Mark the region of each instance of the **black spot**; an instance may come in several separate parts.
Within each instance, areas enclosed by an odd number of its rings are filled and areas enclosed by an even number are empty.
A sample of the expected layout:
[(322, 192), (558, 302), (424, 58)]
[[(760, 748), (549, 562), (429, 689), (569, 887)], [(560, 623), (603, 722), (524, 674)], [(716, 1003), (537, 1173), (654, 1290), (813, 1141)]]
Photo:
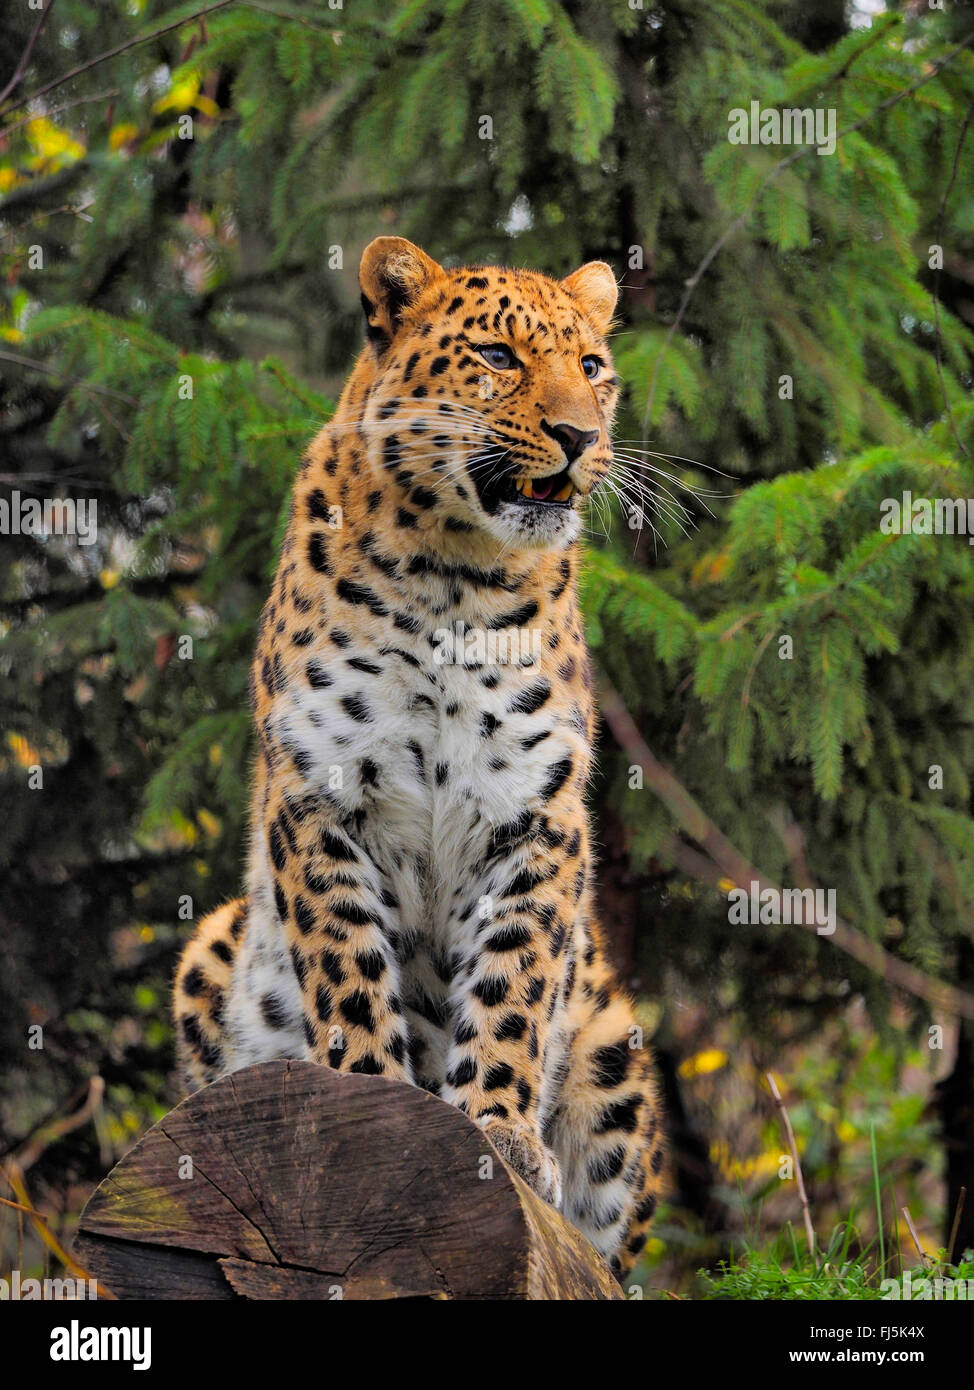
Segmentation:
[(363, 976), (370, 981), (378, 981), (386, 970), (386, 963), (381, 953), (377, 949), (356, 954), (356, 963)]
[(332, 983), (339, 986), (346, 981), (346, 974), (338, 955), (328, 949), (324, 949), (321, 954), (320, 961), (321, 967)]
[(302, 934), (306, 935), (315, 928), (315, 916), (314, 909), (300, 896), (295, 899), (294, 906), (295, 921)]
[(620, 1146), (606, 1153), (602, 1154), (588, 1164), (588, 1178), (594, 1184), (604, 1184), (619, 1174), (625, 1159), (625, 1149)]
[(268, 838), (270, 855), (274, 867), (279, 871), (283, 870), (287, 858), (281, 833), (276, 820), (269, 832)]
[(292, 965), (299, 984), (303, 988), (306, 982), (309, 968), (307, 960), (295, 944), (291, 947), (290, 954)]
[(487, 625), (488, 629), (497, 630), (512, 627), (520, 627), (538, 614), (538, 603), (532, 600), (516, 609), (492, 619)]
[(388, 613), (388, 609), (376, 593), (367, 587), (344, 578), (336, 584), (336, 594), (350, 604), (366, 606), (375, 616), (384, 616)]
[(287, 1026), (288, 1019), (283, 1003), (276, 995), (264, 995), (260, 1002), (261, 1013), (265, 1022), (269, 1028), (280, 1030)]
[(495, 953), (502, 953), (522, 948), (530, 942), (530, 932), (524, 925), (514, 924), (495, 933), (484, 942), (485, 949)]
[(192, 1016), (184, 1016), (180, 1019), (184, 1039), (206, 1067), (219, 1067), (222, 1060), (222, 1051), (218, 1044), (212, 1042), (205, 1037), (200, 1028), (198, 1020)]
[(348, 1069), (350, 1073), (363, 1074), (379, 1075), (384, 1072), (384, 1068), (381, 1062), (371, 1054), (366, 1054), (362, 1058), (351, 1064)]
[(510, 1065), (506, 1063), (499, 1063), (488, 1069), (483, 1082), (483, 1089), (487, 1091), (507, 1086), (511, 1083), (513, 1076), (513, 1071)]
[(308, 546), (308, 560), (313, 569), (320, 573), (331, 574), (327, 548), (327, 542), (325, 536), (319, 532), (314, 532), (311, 537)]
[(368, 1033), (375, 1033), (375, 1022), (370, 1002), (367, 995), (360, 991), (356, 991), (340, 1001), (341, 1013), (350, 1024), (364, 1028)]
[(657, 1205), (657, 1198), (655, 1194), (650, 1193), (643, 1199), (637, 1207), (635, 1214), (638, 1221), (646, 1221), (652, 1218), (655, 1213)]
[(326, 688), (332, 685), (332, 678), (318, 660), (311, 660), (306, 667), (306, 675), (311, 687), (318, 689)]
[(522, 1037), (527, 1025), (523, 1015), (516, 1013), (506, 1015), (494, 1031), (494, 1036), (497, 1041), (518, 1040)]
[(342, 697), (340, 703), (348, 715), (357, 722), (370, 722), (373, 716), (367, 704), (360, 694)]
[(324, 493), (321, 488), (315, 488), (308, 497), (308, 512), (310, 519), (327, 522), (330, 518), (328, 503)]
[(573, 762), (571, 756), (566, 756), (553, 765), (540, 792), (540, 796), (543, 801), (548, 801), (558, 792), (571, 775), (573, 768)]
[(205, 992), (207, 984), (206, 978), (198, 966), (193, 966), (183, 978), (182, 985), (183, 992), (192, 997), (199, 996)]
[(494, 1007), (503, 1002), (509, 992), (509, 984), (506, 979), (488, 976), (477, 983), (473, 990), (474, 995), (487, 1007)]
[(339, 898), (330, 903), (330, 911), (335, 918), (357, 926), (366, 925), (376, 925), (377, 921), (374, 915), (352, 900)]
[(630, 1063), (631, 1053), (625, 1041), (598, 1048), (592, 1055), (593, 1069), (593, 1083), (600, 1088), (609, 1088), (621, 1085), (627, 1075)]
[(463, 1059), (447, 1076), (447, 1082), (452, 1086), (457, 1087), (468, 1084), (474, 1079), (477, 1073), (476, 1061), (469, 1057)]
[(545, 704), (551, 694), (551, 684), (546, 680), (541, 680), (528, 687), (513, 698), (508, 706), (509, 712), (516, 713), (533, 714)]

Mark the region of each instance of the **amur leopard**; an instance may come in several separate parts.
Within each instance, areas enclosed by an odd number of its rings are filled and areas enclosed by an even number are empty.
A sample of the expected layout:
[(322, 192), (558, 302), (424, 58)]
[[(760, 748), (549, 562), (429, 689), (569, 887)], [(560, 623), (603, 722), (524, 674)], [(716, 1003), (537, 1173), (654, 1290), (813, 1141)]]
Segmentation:
[(578, 1226), (621, 1276), (633, 1265), (657, 1204), (664, 1152), (651, 1058), (607, 963), (593, 904), (593, 865), (585, 797), (595, 726), (592, 681), (576, 596), (581, 505), (609, 474), (617, 381), (605, 339), (618, 297), (611, 268), (592, 261), (559, 282), (539, 273), (485, 266), (446, 270), (405, 239), (380, 236), (365, 251), (359, 269), (367, 339), (331, 420), (311, 443), (298, 477), (276, 580), (260, 621), (250, 687), (257, 738), (247, 894), (203, 919), (177, 967), (174, 1010), (183, 1073), (191, 1087), (261, 1059), (300, 1056), (342, 1071), (386, 1075), (425, 1087), (469, 1114), (519, 1175)]

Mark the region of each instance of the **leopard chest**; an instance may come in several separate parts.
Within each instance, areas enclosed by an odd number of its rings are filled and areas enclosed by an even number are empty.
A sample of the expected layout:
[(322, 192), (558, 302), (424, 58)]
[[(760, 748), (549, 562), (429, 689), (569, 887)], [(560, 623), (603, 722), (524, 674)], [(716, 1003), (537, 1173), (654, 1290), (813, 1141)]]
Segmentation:
[(302, 794), (323, 795), (354, 833), (410, 916), (431, 924), (434, 932), (448, 932), (451, 908), (462, 895), (485, 889), (471, 880), (496, 828), (543, 807), (553, 770), (588, 763), (584, 717), (571, 693), (529, 653), (519, 653), (517, 661), (480, 660), (486, 654), (468, 646), (450, 648), (415, 636), (412, 640), (374, 641), (302, 656), (291, 664), (288, 680), (270, 715), (270, 732), (296, 771)]

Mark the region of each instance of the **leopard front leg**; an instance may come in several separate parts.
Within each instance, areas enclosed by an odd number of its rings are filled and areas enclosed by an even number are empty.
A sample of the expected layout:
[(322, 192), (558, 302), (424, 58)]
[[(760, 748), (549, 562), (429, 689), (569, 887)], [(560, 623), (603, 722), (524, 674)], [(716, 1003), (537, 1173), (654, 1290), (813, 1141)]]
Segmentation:
[(500, 828), (472, 893), (453, 929), (460, 944), (460, 961), (451, 996), (453, 1031), (443, 1095), (482, 1126), (496, 1149), (543, 1199), (558, 1207), (561, 1200), (561, 1176), (557, 1159), (541, 1136), (540, 1105), (554, 1054), (553, 1022), (563, 1004), (569, 928), (586, 871), (586, 857), (578, 830), (546, 818)]
[(384, 1075), (412, 1082), (400, 989), (399, 966), (393, 947), (395, 921), (382, 893), (381, 875), (367, 853), (348, 835), (327, 803), (311, 798), (296, 800), (270, 797), (262, 813), (262, 828), (267, 854), (260, 871), (270, 876), (276, 914), (284, 933), (301, 995), (308, 1058), (342, 1071)]

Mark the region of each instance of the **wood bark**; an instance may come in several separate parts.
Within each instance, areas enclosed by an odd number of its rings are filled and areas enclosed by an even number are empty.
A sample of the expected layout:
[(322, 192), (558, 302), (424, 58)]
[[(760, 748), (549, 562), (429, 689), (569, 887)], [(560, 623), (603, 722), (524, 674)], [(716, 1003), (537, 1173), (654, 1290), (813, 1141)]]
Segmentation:
[(253, 1066), (223, 1078), (182, 1102), (140, 1140), (95, 1191), (82, 1213), (74, 1248), (76, 1259), (121, 1299), (619, 1299), (624, 1295), (606, 1265), (580, 1232), (534, 1194), (498, 1157), (480, 1128), (454, 1107), (408, 1084), (379, 1077), (339, 1074), (309, 1062), (280, 1060)]

